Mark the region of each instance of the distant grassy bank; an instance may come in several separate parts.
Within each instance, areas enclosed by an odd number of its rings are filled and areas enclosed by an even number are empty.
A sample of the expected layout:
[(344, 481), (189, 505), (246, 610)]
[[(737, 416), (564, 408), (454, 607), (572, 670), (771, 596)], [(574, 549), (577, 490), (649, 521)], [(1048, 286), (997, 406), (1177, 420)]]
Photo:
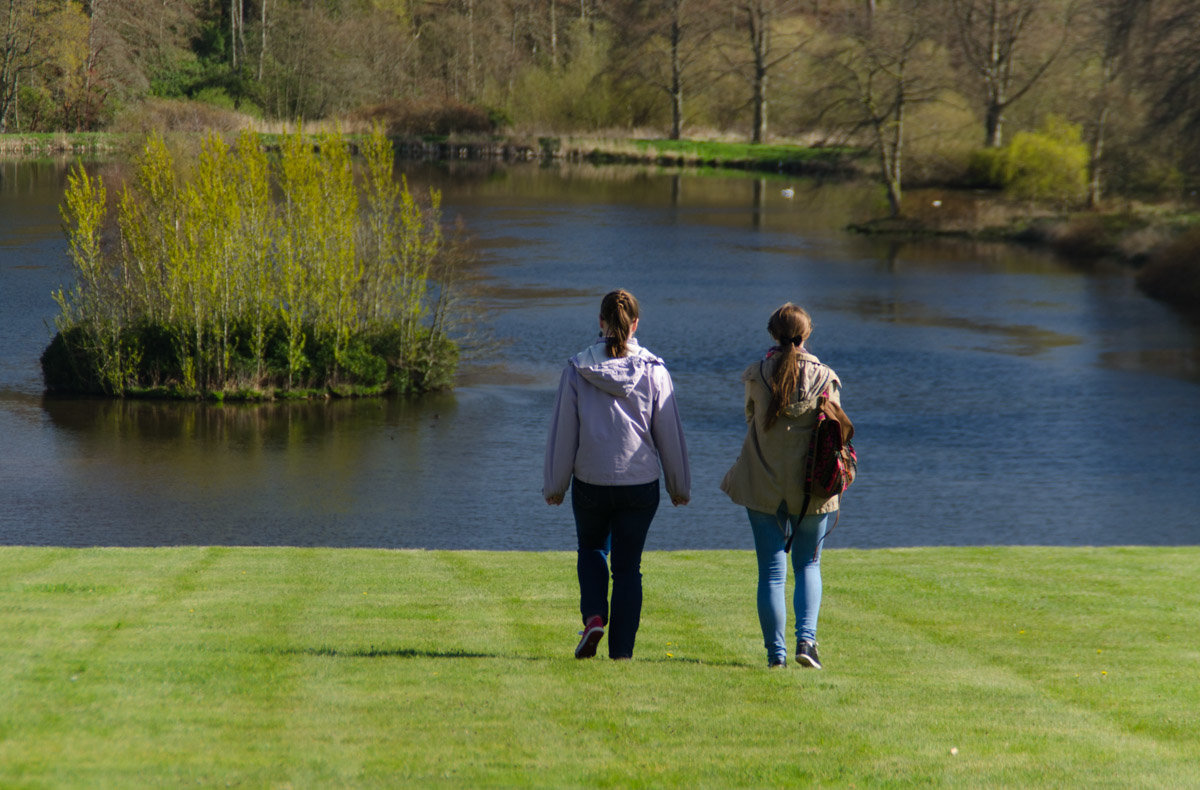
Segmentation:
[(50, 156), (70, 156), (83, 155), (90, 156), (107, 155), (116, 151), (121, 137), (103, 132), (86, 132), (72, 133), (49, 133), (0, 134), (0, 158), (14, 159), (35, 158)]
[(864, 175), (866, 171), (862, 164), (865, 154), (864, 150), (847, 147), (811, 147), (787, 144), (752, 144), (740, 142), (652, 139), (566, 138), (541, 138), (539, 147), (551, 155), (573, 160), (583, 160), (599, 163), (644, 163), (668, 166), (708, 167), (806, 175), (832, 175), (851, 176)]
[(294, 786), (762, 787), (766, 786), (1189, 787), (1200, 786), (1200, 591), (1195, 584), (1200, 548), (947, 548), (827, 552), (820, 638), (826, 670), (768, 671), (754, 614), (754, 556), (740, 551), (650, 553), (644, 560), (646, 603), (634, 662), (572, 659), (577, 619), (573, 554), (265, 548), (69, 549), (4, 547), (0, 557), (0, 787)]
[[(412, 155), (439, 158), (550, 160), (560, 159), (601, 163), (641, 163), (674, 166), (702, 166), (775, 172), (859, 175), (862, 151), (850, 148), (815, 148), (790, 144), (759, 145), (737, 142), (610, 138), (604, 137), (497, 137), (470, 136), (466, 137), (392, 137), (398, 149)], [(88, 155), (120, 154), (133, 150), (141, 136), (121, 133), (0, 134), (0, 158), (18, 158), (71, 154)], [(260, 137), (266, 146), (275, 148), (287, 135), (273, 132), (261, 132)], [(346, 136), (353, 142), (364, 136), (354, 132)]]

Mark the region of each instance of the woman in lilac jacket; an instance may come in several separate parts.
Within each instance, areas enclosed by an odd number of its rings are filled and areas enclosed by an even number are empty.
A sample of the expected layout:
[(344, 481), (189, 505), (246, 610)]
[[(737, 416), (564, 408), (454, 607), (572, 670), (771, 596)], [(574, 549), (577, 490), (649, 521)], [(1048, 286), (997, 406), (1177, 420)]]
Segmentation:
[[(642, 607), (641, 558), (648, 530), (658, 506), (660, 467), (673, 505), (687, 505), (690, 495), (690, 474), (687, 452), (670, 375), (661, 359), (640, 347), (634, 338), (639, 319), (638, 301), (628, 291), (618, 290), (605, 295), (600, 308), (600, 337), (593, 345), (571, 358), (562, 373), (546, 448), (543, 495), (549, 505), (560, 505), (569, 486), (578, 540), (577, 569), (583, 630), (574, 654), (578, 658), (593, 657), (608, 626), (610, 659), (631, 659)], [(612, 598), (609, 606), (608, 591), (610, 545), (611, 553)]]

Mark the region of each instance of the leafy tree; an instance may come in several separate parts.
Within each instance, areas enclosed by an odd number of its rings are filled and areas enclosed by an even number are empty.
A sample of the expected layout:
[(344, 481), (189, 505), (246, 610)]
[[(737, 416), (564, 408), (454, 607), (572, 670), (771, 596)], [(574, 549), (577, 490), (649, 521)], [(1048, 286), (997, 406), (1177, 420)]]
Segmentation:
[(54, 4), (48, 0), (0, 0), (0, 133), (6, 132), (16, 101), (21, 78), (41, 66), (46, 57), (40, 36), (54, 9)]

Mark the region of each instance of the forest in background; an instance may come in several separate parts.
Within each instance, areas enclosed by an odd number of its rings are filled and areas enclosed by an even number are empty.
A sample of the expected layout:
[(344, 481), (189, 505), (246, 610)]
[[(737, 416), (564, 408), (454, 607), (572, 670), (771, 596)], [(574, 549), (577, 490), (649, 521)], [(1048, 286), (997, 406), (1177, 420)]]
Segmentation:
[(1200, 179), (1200, 0), (470, 0), (0, 0), (0, 132), (139, 130), (226, 124), (270, 130), (272, 122), (332, 120), (348, 128), (380, 121), (395, 135), (591, 134), (788, 141), (813, 145), (859, 144), (874, 151), (885, 181), (948, 182), (980, 167), (978, 150), (1000, 147), (1022, 132), (1064, 135), (1086, 149), (1089, 198), (1186, 194)]

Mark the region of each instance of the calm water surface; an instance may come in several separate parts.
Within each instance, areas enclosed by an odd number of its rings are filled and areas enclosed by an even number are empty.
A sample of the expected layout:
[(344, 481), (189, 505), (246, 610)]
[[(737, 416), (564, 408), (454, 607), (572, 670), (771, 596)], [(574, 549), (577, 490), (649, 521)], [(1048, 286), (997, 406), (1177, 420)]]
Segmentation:
[[(411, 168), (411, 182), (440, 186), (448, 218), (461, 217), (482, 257), (468, 274), (472, 316), (492, 341), (465, 369), (458, 390), (412, 403), (377, 401), (251, 406), (219, 406), (43, 398), (38, 364), (56, 309), (49, 292), (70, 278), (57, 210), (66, 172), (56, 164), (4, 164), (0, 166), (0, 543), (71, 546), (213, 544), (485, 549), (572, 549), (570, 509), (545, 507), (539, 494), (546, 425), (562, 363), (594, 337), (599, 297), (613, 287), (628, 287), (643, 301), (640, 340), (667, 360), (677, 387), (693, 463), (693, 504), (660, 510), (647, 543), (653, 549), (752, 548), (746, 517), (717, 488), (744, 435), (739, 371), (766, 349), (765, 318), (785, 299), (807, 305), (817, 322), (810, 348), (838, 370), (845, 383), (844, 404), (855, 420), (861, 467), (829, 546), (1196, 544), (1200, 539), (1200, 335), (1165, 308), (1139, 294), (1125, 271), (1082, 271), (1040, 254), (1011, 247), (932, 242), (896, 245), (844, 234), (840, 227), (877, 211), (879, 197), (871, 188), (617, 169)], [(797, 188), (792, 201), (779, 194), (788, 184)]]

